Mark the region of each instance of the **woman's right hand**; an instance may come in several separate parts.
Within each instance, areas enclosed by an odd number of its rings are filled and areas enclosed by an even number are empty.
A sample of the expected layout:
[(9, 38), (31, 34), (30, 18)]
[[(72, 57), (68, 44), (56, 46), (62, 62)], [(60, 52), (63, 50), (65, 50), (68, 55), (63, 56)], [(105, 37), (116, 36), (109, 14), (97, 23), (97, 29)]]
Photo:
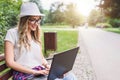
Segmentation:
[(39, 74), (44, 75), (48, 75), (49, 74), (49, 70), (40, 70), (38, 71), (34, 71), (34, 73), (32, 74), (37, 75), (41, 75)]

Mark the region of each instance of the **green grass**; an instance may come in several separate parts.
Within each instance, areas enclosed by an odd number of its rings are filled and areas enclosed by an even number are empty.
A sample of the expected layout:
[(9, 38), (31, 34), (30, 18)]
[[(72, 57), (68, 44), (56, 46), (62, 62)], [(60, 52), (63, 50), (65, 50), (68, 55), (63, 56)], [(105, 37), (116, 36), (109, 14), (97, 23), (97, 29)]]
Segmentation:
[(51, 25), (43, 25), (40, 27), (45, 28), (70, 28), (72, 26), (64, 25), (58, 25), (54, 24), (56, 25), (53, 24)]
[[(43, 33), (47, 31), (50, 32), (54, 32), (55, 31), (57, 35), (57, 48), (56, 53), (62, 52), (69, 49), (73, 48), (77, 46), (78, 38), (78, 33), (77, 29), (71, 29), (73, 28), (65, 29), (61, 28), (63, 29), (60, 28), (42, 28), (42, 31)], [(42, 38), (42, 42), (45, 42), (43, 40), (43, 36)], [(44, 50), (44, 44), (43, 46), (43, 52)], [(47, 54), (49, 55), (49, 51)]]
[(120, 28), (105, 28), (104, 30), (112, 32), (119, 33), (120, 35)]

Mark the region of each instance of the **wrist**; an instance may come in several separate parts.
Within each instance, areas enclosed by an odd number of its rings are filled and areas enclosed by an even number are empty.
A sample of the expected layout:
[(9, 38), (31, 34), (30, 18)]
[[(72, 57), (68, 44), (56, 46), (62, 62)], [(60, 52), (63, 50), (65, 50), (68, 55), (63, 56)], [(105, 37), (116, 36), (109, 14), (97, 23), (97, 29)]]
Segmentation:
[(49, 65), (50, 64), (45, 64), (45, 67), (48, 67)]
[(35, 75), (38, 73), (34, 70), (32, 70), (32, 74)]
[(47, 63), (43, 63), (43, 66), (47, 66), (49, 64)]

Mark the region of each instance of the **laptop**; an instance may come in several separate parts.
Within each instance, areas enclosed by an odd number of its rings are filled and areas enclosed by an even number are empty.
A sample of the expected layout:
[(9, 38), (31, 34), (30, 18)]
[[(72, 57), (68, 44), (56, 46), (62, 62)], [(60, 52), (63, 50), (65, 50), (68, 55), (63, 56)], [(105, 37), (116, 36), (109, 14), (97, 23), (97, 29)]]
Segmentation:
[(71, 70), (72, 70), (75, 60), (77, 54), (79, 49), (79, 47), (77, 47), (72, 49), (59, 53), (60, 54), (55, 54), (53, 57), (53, 59), (50, 70), (47, 80), (53, 80), (60, 77), (65, 73)]

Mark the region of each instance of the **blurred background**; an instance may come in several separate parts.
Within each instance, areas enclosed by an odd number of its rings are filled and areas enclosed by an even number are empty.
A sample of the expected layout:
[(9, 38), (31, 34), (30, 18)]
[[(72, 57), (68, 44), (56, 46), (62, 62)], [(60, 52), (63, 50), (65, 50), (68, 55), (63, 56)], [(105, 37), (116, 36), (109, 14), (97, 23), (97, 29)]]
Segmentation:
[[(41, 27), (43, 31), (43, 32), (48, 31), (56, 31), (57, 33), (57, 52), (59, 52), (73, 47), (77, 45), (78, 38), (78, 34), (77, 27), (90, 27), (99, 28), (120, 33), (120, 22), (119, 17), (120, 19), (120, 12), (119, 14), (120, 8), (119, 6), (120, 2), (119, 0), (0, 0), (0, 53), (3, 53), (4, 49), (4, 39), (6, 32), (9, 28), (16, 27), (19, 17), (20, 5), (24, 2), (28, 1), (35, 2), (38, 6), (41, 12), (45, 14), (46, 15), (43, 19), (42, 17)], [(43, 36), (42, 39), (44, 43), (44, 41)], [(63, 44), (68, 44), (66, 45)], [(44, 44), (43, 45), (44, 47)]]

